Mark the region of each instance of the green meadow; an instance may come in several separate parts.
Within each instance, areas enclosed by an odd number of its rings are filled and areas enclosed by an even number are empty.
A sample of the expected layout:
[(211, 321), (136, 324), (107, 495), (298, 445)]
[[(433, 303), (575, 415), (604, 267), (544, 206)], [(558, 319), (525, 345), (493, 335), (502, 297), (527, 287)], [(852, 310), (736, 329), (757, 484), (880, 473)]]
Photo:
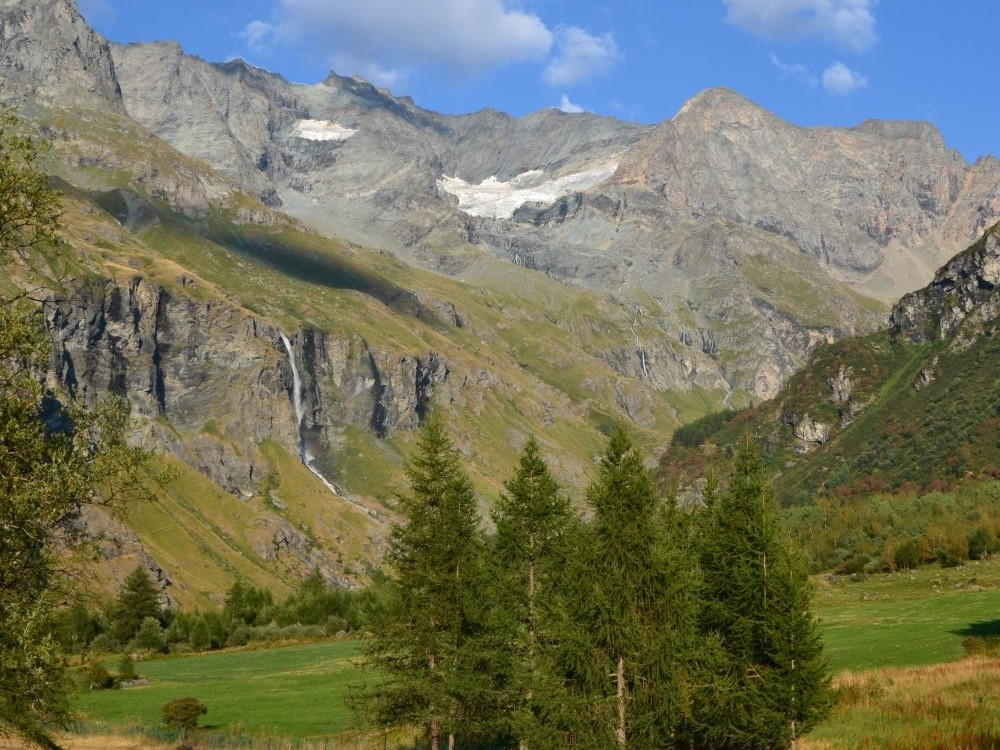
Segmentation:
[(233, 734), (262, 735), (308, 738), (331, 736), (347, 730), (351, 725), (351, 715), (345, 701), (351, 687), (358, 684), (362, 675), (356, 662), (361, 645), (356, 641), (336, 641), (261, 650), (244, 650), (141, 662), (137, 665), (139, 673), (150, 680), (150, 685), (120, 690), (86, 692), (78, 699), (77, 708), (86, 719), (115, 725), (152, 727), (159, 725), (162, 706), (171, 699), (190, 696), (199, 700), (210, 709), (200, 725)]
[[(336, 641), (261, 650), (232, 651), (141, 662), (137, 667), (151, 685), (131, 689), (84, 693), (76, 705), (84, 718), (104, 724), (158, 726), (162, 705), (174, 697), (195, 696), (210, 708), (203, 724), (226, 733), (307, 738), (335, 736), (351, 728), (353, 720), (344, 700), (362, 676), (358, 663), (359, 641)], [(954, 568), (926, 567), (918, 570), (868, 576), (858, 579), (821, 577), (817, 579), (816, 609), (823, 626), (829, 660), (834, 674), (884, 667), (908, 667), (952, 661), (961, 657), (963, 637), (1000, 631), (1000, 558)]]

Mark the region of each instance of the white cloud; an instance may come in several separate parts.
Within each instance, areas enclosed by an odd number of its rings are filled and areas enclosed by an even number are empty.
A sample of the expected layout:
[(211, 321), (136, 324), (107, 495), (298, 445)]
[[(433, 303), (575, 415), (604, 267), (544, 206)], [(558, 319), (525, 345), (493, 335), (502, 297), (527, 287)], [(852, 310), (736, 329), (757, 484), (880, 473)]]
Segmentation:
[(837, 95), (844, 96), (867, 86), (868, 80), (864, 75), (852, 70), (840, 62), (836, 62), (824, 71), (822, 78), (823, 85), (827, 92)]
[(794, 63), (787, 63), (780, 59), (776, 54), (771, 53), (771, 62), (779, 70), (779, 80), (791, 79), (801, 84), (811, 88), (816, 86), (818, 82), (817, 78), (802, 64)]
[(78, 5), (80, 11), (87, 21), (92, 24), (102, 20), (113, 25), (117, 19), (117, 14), (115, 6), (111, 0), (79, 0)]
[(595, 36), (578, 27), (562, 27), (557, 30), (556, 39), (556, 54), (544, 71), (543, 76), (546, 82), (553, 86), (571, 85), (592, 77), (608, 73), (614, 66), (620, 55), (617, 45), (610, 33)]
[(240, 35), (251, 49), (257, 52), (267, 51), (277, 41), (277, 30), (274, 25), (258, 20), (249, 23), (243, 30)]
[(381, 71), (384, 84), (412, 66), (434, 63), (462, 71), (478, 71), (509, 63), (545, 60), (552, 48), (554, 36), (537, 15), (508, 7), (507, 0), (355, 0), (280, 0), (275, 20), (271, 22), (257, 20), (247, 26), (242, 34), (249, 45), (296, 44), (308, 43), (320, 49), (336, 62), (352, 62), (356, 68), (344, 72), (357, 73)]
[(581, 113), (586, 111), (584, 108), (572, 102), (567, 95), (568, 94), (563, 93), (558, 107), (562, 112), (569, 113)]
[(873, 10), (879, 0), (723, 0), (727, 9), (726, 20), (756, 36), (771, 39), (796, 38), (819, 35), (856, 52), (867, 50), (877, 42), (876, 21)]

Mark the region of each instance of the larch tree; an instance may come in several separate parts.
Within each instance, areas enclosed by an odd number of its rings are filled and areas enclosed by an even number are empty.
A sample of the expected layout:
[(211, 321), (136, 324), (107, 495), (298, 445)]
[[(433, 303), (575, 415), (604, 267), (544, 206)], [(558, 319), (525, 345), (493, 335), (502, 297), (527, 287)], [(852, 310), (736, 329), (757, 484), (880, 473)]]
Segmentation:
[(450, 747), (459, 735), (474, 736), (492, 719), (491, 690), (483, 676), (491, 670), (480, 661), (488, 651), (479, 647), (485, 631), (484, 574), (484, 544), (473, 487), (464, 471), (439, 414), (430, 415), (419, 434), (416, 453), (406, 470), (411, 490), (398, 498), (402, 522), (392, 528), (386, 559), (394, 575), (389, 587), (384, 619), (366, 648), (366, 661), (374, 671), (372, 683), (362, 692), (358, 707), (377, 725), (411, 724), (425, 727), (432, 750), (439, 750), (446, 736)]
[(701, 624), (706, 634), (718, 639), (724, 656), (722, 670), (716, 677), (722, 688), (714, 703), (702, 706), (703, 747), (737, 750), (754, 750), (794, 747), (797, 738), (825, 716), (830, 706), (829, 680), (816, 621), (810, 611), (811, 592), (807, 566), (781, 526), (777, 507), (758, 454), (748, 438), (735, 458), (735, 469), (729, 486), (709, 508), (700, 540), (704, 606)]
[(689, 709), (691, 684), (689, 666), (696, 647), (695, 567), (686, 551), (685, 540), (676, 531), (673, 505), (660, 502), (654, 493), (652, 480), (627, 432), (620, 426), (610, 439), (597, 476), (586, 494), (593, 516), (576, 545), (571, 575), (567, 576), (560, 637), (562, 662), (568, 687), (566, 744), (585, 748), (670, 747), (675, 744), (677, 729)]
[(532, 437), (525, 443), (515, 474), (505, 483), (505, 489), (493, 511), (496, 532), (493, 563), (497, 572), (493, 578), (494, 626), (497, 632), (495, 646), (506, 659), (504, 706), (510, 732), (522, 749), (530, 747), (534, 750), (555, 746), (545, 719), (556, 689), (549, 669), (553, 647), (552, 615), (559, 573), (566, 554), (567, 533), (575, 518), (569, 502), (545, 463), (536, 440)]

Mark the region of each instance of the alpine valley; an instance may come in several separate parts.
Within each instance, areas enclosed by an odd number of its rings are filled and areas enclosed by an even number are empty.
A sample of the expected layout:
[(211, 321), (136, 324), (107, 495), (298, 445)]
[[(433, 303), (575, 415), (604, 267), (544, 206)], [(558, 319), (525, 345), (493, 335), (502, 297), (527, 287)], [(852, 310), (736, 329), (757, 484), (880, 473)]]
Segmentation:
[[(237, 578), (285, 593), (312, 567), (345, 588), (363, 585), (380, 558), (414, 432), (432, 407), (442, 410), (486, 509), (526, 439), (535, 434), (559, 479), (572, 488), (586, 485), (611, 425), (624, 419), (650, 456), (664, 452), (677, 428), (724, 408), (755, 408), (670, 450), (695, 465), (749, 422), (768, 437), (780, 489), (794, 501), (877, 474), (884, 488), (933, 481), (927, 462), (965, 474), (969, 450), (996, 463), (997, 234), (986, 234), (1000, 217), (1000, 162), (987, 156), (969, 165), (929, 123), (868, 121), (849, 129), (796, 127), (728, 89), (708, 89), (688, 101), (672, 119), (653, 126), (548, 108), (517, 120), (493, 109), (460, 116), (436, 114), (365, 81), (332, 74), (317, 85), (297, 84), (243, 62), (207, 63), (171, 43), (112, 45), (88, 27), (73, 0), (0, 0), (0, 96), (49, 144), (44, 165), (63, 194), (64, 253), (57, 268), (22, 264), (3, 282), (5, 290), (45, 288), (44, 316), (53, 344), (50, 379), (88, 403), (109, 392), (129, 400), (137, 432), (175, 476), (153, 502), (132, 504), (123, 520), (92, 509), (85, 519), (105, 558), (103, 585), (110, 591), (138, 562), (154, 573), (170, 598), (186, 606), (215, 604)], [(966, 404), (964, 449), (904, 437)], [(872, 468), (863, 457), (886, 454), (872, 442), (890, 445), (902, 459)], [(893, 429), (903, 399), (922, 415)], [(956, 371), (970, 387), (956, 406)]]

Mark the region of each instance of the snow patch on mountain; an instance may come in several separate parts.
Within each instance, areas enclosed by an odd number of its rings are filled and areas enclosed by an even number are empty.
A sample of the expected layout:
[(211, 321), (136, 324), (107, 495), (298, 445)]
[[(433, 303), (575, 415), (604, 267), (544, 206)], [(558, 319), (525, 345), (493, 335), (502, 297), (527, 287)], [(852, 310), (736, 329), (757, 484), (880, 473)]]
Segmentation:
[(358, 130), (345, 127), (335, 122), (327, 120), (318, 120), (305, 119), (297, 121), (293, 129), (293, 135), (300, 138), (313, 141), (344, 141), (355, 135)]
[(494, 218), (510, 218), (519, 207), (530, 202), (551, 203), (566, 194), (589, 189), (609, 179), (617, 171), (618, 161), (596, 165), (589, 169), (556, 178), (548, 179), (542, 170), (529, 170), (514, 177), (508, 182), (499, 181), (495, 175), (477, 184), (470, 184), (461, 178), (442, 175), (437, 184), (440, 189), (458, 198), (460, 210), (470, 216)]

